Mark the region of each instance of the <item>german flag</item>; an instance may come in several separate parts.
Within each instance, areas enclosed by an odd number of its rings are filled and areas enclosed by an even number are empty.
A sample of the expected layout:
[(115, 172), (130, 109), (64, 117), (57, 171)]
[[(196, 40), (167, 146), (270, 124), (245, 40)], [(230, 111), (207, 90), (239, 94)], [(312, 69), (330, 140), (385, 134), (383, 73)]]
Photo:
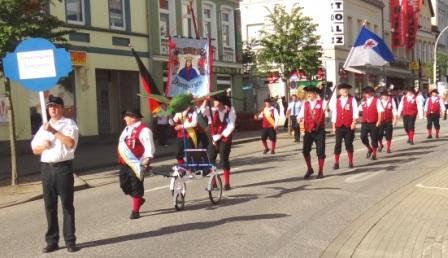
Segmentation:
[[(161, 94), (154, 80), (149, 72), (144, 65), (142, 61), (138, 55), (132, 47), (131, 48), (132, 52), (136, 59), (139, 69), (139, 76), (146, 94), (150, 95), (151, 94), (158, 95), (162, 95)], [(150, 112), (155, 113), (159, 111), (160, 109), (160, 103), (153, 99), (149, 98), (148, 99), (148, 110), (150, 110)]]

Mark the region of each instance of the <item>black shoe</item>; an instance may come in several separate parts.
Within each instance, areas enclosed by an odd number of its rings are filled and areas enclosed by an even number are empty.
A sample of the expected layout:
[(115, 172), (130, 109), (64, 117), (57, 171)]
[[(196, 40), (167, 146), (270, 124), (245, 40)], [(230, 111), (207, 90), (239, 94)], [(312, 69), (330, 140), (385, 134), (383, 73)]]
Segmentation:
[(67, 251), (72, 253), (75, 252), (79, 251), (79, 249), (76, 245), (75, 243), (70, 243), (72, 244), (67, 244)]
[(410, 145), (414, 145), (414, 142), (412, 141), (409, 142)]
[(353, 164), (349, 164), (349, 168), (354, 168), (354, 165)]
[(432, 135), (428, 135), (427, 138), (428, 139), (432, 139)]
[(140, 218), (140, 213), (138, 212), (132, 211), (130, 217), (130, 219), (136, 219)]
[(371, 157), (372, 153), (373, 152), (368, 151), (366, 155), (366, 157), (367, 159)]
[(381, 144), (378, 148), (378, 152), (382, 152), (382, 150), (384, 146), (382, 145)]
[(299, 142), (301, 141), (296, 139), (294, 142)]
[(308, 170), (304, 177), (304, 179), (309, 179), (314, 172), (314, 171), (315, 170), (312, 169)]
[(269, 149), (265, 149), (263, 152), (263, 154), (267, 154), (269, 151)]
[(323, 172), (319, 172), (316, 178), (316, 179), (320, 179), (324, 177), (323, 174)]
[(372, 155), (371, 158), (373, 160), (377, 160), (377, 156), (376, 155)]
[(231, 190), (231, 189), (230, 185), (224, 185), (224, 190), (227, 191)]
[(42, 249), (42, 252), (45, 253), (49, 253), (55, 251), (59, 249), (59, 247), (56, 243), (55, 245), (48, 245)]
[(336, 162), (333, 166), (334, 171), (335, 170), (339, 169), (339, 164), (337, 163)]
[(271, 154), (275, 154), (275, 151), (273, 150), (271, 150)]

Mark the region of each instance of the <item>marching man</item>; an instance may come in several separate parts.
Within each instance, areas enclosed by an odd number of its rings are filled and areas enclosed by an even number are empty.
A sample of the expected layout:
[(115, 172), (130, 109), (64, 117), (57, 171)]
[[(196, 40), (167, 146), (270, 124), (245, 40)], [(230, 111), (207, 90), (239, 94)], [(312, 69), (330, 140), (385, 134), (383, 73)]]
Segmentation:
[(424, 109), (424, 113), (427, 119), (427, 127), (428, 133), (427, 138), (430, 139), (432, 138), (432, 127), (434, 124), (435, 132), (435, 138), (439, 138), (440, 125), (439, 121), (441, 112), (445, 114), (445, 106), (442, 99), (439, 96), (438, 90), (434, 88), (431, 92), (431, 96), (426, 102)]
[(383, 138), (386, 137), (386, 149), (387, 153), (391, 153), (391, 145), (393, 133), (393, 127), (396, 126), (398, 115), (397, 106), (393, 98), (389, 94), (388, 90), (384, 90), (381, 94), (381, 98), (380, 102), (384, 110), (381, 124), (379, 128), (379, 147), (378, 151), (381, 152), (384, 146), (383, 142)]
[(337, 86), (340, 96), (336, 99), (332, 98), (330, 102), (330, 108), (332, 112), (331, 120), (333, 124), (333, 133), (335, 134), (336, 140), (334, 150), (334, 159), (335, 161), (333, 169), (339, 169), (339, 162), (342, 146), (342, 140), (344, 140), (346, 150), (348, 155), (349, 167), (353, 169), (353, 155), (354, 149), (353, 144), (357, 119), (359, 118), (358, 104), (355, 98), (349, 95), (349, 90), (353, 86), (343, 83)]
[(214, 104), (211, 110), (211, 120), (209, 120), (211, 138), (213, 143), (209, 145), (208, 152), (209, 157), (212, 164), (216, 164), (216, 159), (219, 152), (222, 165), (224, 171), (223, 175), (224, 179), (224, 190), (230, 190), (230, 165), (229, 158), (231, 150), (232, 139), (232, 135), (235, 128), (236, 114), (234, 109), (231, 105), (231, 102), (229, 97), (225, 95), (214, 96)]
[[(379, 130), (378, 129), (381, 123), (382, 119), (382, 114), (384, 110), (379, 99), (375, 95), (375, 91), (373, 87), (368, 86), (363, 89), (363, 98), (359, 107), (359, 111), (362, 112), (361, 123), (361, 141), (366, 147), (368, 151), (367, 152), (366, 157), (375, 160), (377, 159), (378, 137)], [(369, 134), (371, 140), (369, 143)]]
[(126, 126), (119, 138), (118, 148), (120, 168), (119, 172), (120, 186), (124, 193), (132, 197), (133, 206), (130, 219), (136, 219), (140, 218), (140, 207), (144, 204), (145, 200), (143, 197), (144, 193), (144, 187), (143, 183), (144, 179), (144, 168), (149, 167), (150, 161), (153, 157), (155, 150), (152, 131), (141, 122), (142, 115), (138, 109), (130, 109), (124, 112), (124, 119)]
[(418, 113), (422, 113), (424, 111), (419, 111), (422, 109), (421, 105), (418, 105), (413, 87), (409, 87), (405, 96), (403, 96), (398, 108), (398, 114), (403, 117), (403, 122), (404, 128), (408, 136), (408, 141), (407, 141), (410, 145), (414, 145), (414, 140), (415, 124), (416, 118)]
[(307, 167), (307, 171), (304, 177), (305, 179), (309, 179), (314, 172), (311, 163), (311, 158), (310, 153), (314, 142), (316, 146), (316, 151), (318, 158), (318, 172), (317, 179), (323, 178), (323, 172), (325, 157), (325, 118), (326, 102), (318, 98), (319, 89), (316, 87), (309, 86), (304, 88), (307, 94), (307, 101), (303, 102), (305, 103), (298, 116), (299, 122), (304, 122), (304, 127), (305, 133), (303, 139), (303, 154)]
[(271, 142), (271, 154), (275, 154), (276, 138), (276, 134), (277, 128), (279, 121), (279, 114), (276, 108), (273, 106), (270, 97), (264, 100), (265, 106), (262, 112), (260, 112), (258, 116), (256, 114), (254, 119), (262, 120), (262, 131), (261, 138), (264, 148), (263, 154), (270, 152), (267, 143), (268, 137)]
[(185, 164), (184, 157), (185, 155), (184, 150), (190, 148), (196, 148), (197, 144), (197, 137), (195, 129), (197, 125), (197, 114), (192, 107), (188, 107), (187, 109), (182, 112), (177, 112), (173, 118), (169, 120), (170, 125), (172, 125), (177, 133), (177, 142), (178, 140), (177, 148), (177, 152), (176, 157), (178, 165), (182, 165)]

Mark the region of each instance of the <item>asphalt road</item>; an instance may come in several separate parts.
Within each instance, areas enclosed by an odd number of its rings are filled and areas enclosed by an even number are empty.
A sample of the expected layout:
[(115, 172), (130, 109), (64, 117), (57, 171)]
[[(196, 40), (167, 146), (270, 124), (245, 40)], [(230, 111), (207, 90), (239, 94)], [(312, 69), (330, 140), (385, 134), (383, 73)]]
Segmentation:
[[(442, 121), (442, 139), (426, 140), (423, 120), (419, 121), (415, 146), (407, 145), (402, 128), (396, 130), (391, 154), (379, 153), (378, 160), (374, 161), (365, 159), (365, 150), (359, 140), (359, 132), (355, 145), (355, 168), (347, 169), (346, 154), (341, 155), (341, 169), (332, 171), (334, 137), (327, 138), (327, 159), (324, 179), (303, 180), (306, 166), (299, 150), (302, 146), (285, 139), (279, 140), (277, 154), (262, 155), (260, 142), (237, 145), (232, 151), (232, 190), (224, 193), (224, 198), (220, 205), (212, 205), (205, 190), (206, 180), (191, 181), (187, 186), (188, 190), (185, 210), (180, 212), (174, 210), (168, 185), (169, 180), (158, 175), (145, 180), (146, 202), (142, 209), (142, 219), (129, 220), (131, 205), (129, 197), (123, 195), (117, 184), (109, 184), (76, 192), (75, 199), (78, 245), (82, 248), (78, 253), (69, 254), (64, 248), (47, 256), (40, 253), (44, 244), (45, 220), (42, 200), (11, 207), (0, 209), (0, 257), (70, 256), (93, 257), (319, 257), (332, 240), (350, 223), (373, 205), (404, 186), (425, 175), (445, 161), (441, 154), (447, 151), (446, 121)], [(154, 169), (167, 170), (169, 162), (154, 164)], [(318, 165), (313, 152), (313, 164)]]

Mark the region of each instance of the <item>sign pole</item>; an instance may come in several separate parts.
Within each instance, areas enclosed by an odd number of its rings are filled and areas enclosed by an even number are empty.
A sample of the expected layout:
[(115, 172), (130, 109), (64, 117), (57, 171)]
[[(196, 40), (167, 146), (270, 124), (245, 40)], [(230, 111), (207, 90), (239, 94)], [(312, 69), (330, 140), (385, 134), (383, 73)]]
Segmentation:
[(39, 96), (41, 108), (41, 112), (42, 118), (43, 123), (47, 123), (48, 121), (46, 109), (45, 99), (44, 97), (44, 93), (43, 91), (39, 91)]

